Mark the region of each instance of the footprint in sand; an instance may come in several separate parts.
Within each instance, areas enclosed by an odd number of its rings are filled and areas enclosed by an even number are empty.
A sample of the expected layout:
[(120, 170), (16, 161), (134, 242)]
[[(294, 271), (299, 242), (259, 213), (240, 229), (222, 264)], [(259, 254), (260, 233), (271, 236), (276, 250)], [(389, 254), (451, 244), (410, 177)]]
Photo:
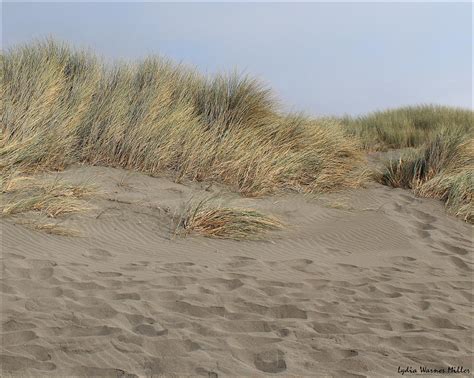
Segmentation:
[(279, 373), (285, 371), (287, 367), (286, 362), (284, 358), (284, 354), (281, 350), (275, 349), (274, 350), (270, 350), (259, 353), (255, 355), (254, 359), (254, 363), (257, 369), (266, 373)]
[(129, 271), (138, 271), (148, 267), (149, 263), (148, 261), (141, 261), (134, 263), (130, 263), (125, 266), (122, 266), (121, 269)]
[(139, 294), (137, 293), (116, 293), (112, 295), (112, 299), (115, 300), (140, 300), (141, 298)]
[(450, 259), (455, 266), (462, 270), (467, 271), (472, 271), (472, 269), (460, 258), (455, 256), (451, 256)]
[(34, 331), (28, 330), (24, 330), (26, 331), (20, 331), (5, 333), (1, 334), (2, 344), (4, 346), (23, 344), (27, 342), (38, 338), (38, 336)]
[(99, 271), (95, 272), (95, 274), (101, 277), (107, 277), (105, 278), (112, 277), (119, 277), (123, 275), (122, 273), (116, 272), (110, 272)]
[(403, 199), (408, 204), (410, 204), (414, 202), (415, 200), (416, 199), (411, 196), (406, 194), (400, 194), (399, 197)]
[(428, 223), (432, 223), (436, 221), (437, 219), (437, 218), (429, 214), (419, 210), (414, 209), (416, 210), (413, 210), (413, 215), (414, 213), (415, 217), (424, 222)]
[(67, 375), (70, 376), (95, 377), (104, 377), (123, 378), (134, 378), (139, 376), (127, 372), (121, 369), (111, 368), (88, 367), (86, 366), (76, 366), (71, 368)]
[(15, 259), (24, 260), (26, 257), (22, 255), (14, 254), (16, 253), (4, 253), (3, 256), (4, 259)]
[(422, 239), (429, 239), (431, 236), (429, 232), (424, 230), (418, 229), (415, 230), (415, 231), (418, 236)]
[(395, 211), (399, 213), (405, 213), (403, 206), (399, 205), (401, 204), (395, 203), (393, 205)]
[(312, 264), (313, 264), (313, 260), (302, 258), (304, 259), (297, 259), (285, 261), (281, 262), (283, 266), (287, 266), (297, 271), (302, 272), (308, 273), (305, 269)]
[(231, 321), (226, 320), (224, 321), (216, 321), (215, 324), (219, 330), (221, 330), (232, 333), (238, 333), (261, 332), (271, 332), (272, 328), (267, 321), (257, 320), (240, 320), (236, 319)]
[(153, 337), (160, 336), (168, 334), (168, 330), (162, 327), (155, 323), (154, 325), (146, 324), (140, 324), (134, 327), (133, 331), (137, 334), (143, 335), (149, 337)]
[(190, 268), (195, 266), (195, 264), (191, 262), (178, 262), (176, 263), (170, 263), (162, 264), (162, 266), (166, 271), (178, 273), (181, 272), (186, 272), (191, 271), (191, 273), (194, 269)]
[(141, 324), (145, 322), (149, 324), (154, 324), (155, 322), (156, 321), (152, 318), (143, 316), (144, 315), (138, 314), (125, 314), (126, 317), (130, 323), (130, 324), (135, 326)]
[(2, 324), (2, 331), (5, 332), (17, 331), (21, 330), (25, 330), (29, 329), (36, 328), (36, 325), (32, 323), (22, 322), (20, 322), (14, 319), (10, 319)]
[(268, 309), (267, 315), (271, 316), (278, 319), (291, 319), (289, 318), (298, 319), (307, 319), (307, 312), (293, 305), (281, 305)]
[(443, 232), (445, 235), (449, 237), (455, 241), (462, 243), (466, 245), (469, 245), (471, 248), (472, 250), (472, 241), (465, 238), (461, 235), (457, 236), (453, 236), (449, 233), (445, 232)]
[(286, 337), (290, 335), (291, 333), (291, 331), (290, 330), (286, 328), (284, 328), (277, 330), (276, 333), (279, 337)]
[(442, 317), (429, 317), (429, 322), (432, 324), (434, 328), (439, 329), (456, 329), (461, 330), (465, 329), (464, 327), (453, 324), (450, 320)]
[(51, 350), (43, 347), (39, 345), (22, 345), (18, 347), (18, 351), (25, 351), (37, 360), (42, 361), (46, 361), (51, 360)]
[(221, 291), (231, 291), (243, 286), (244, 284), (241, 280), (237, 279), (212, 278), (211, 279), (207, 279), (202, 281), (201, 282), (206, 285), (205, 288), (207, 288), (207, 286), (217, 289)]
[(398, 256), (391, 258), (394, 262), (398, 262), (409, 263), (416, 261), (416, 258), (408, 256)]
[(25, 278), (25, 279), (38, 281), (39, 280), (46, 280), (52, 277), (54, 273), (54, 268), (57, 264), (51, 261), (47, 260), (29, 260), (27, 262), (29, 266), (28, 268), (19, 268), (12, 266), (6, 265), (7, 270), (9, 271), (17, 277)]
[(430, 231), (438, 229), (437, 228), (431, 224), (427, 224), (422, 222), (416, 221), (415, 222), (415, 226), (419, 229), (426, 231)]
[(231, 259), (232, 261), (226, 264), (227, 267), (232, 268), (242, 268), (255, 263), (256, 259), (244, 256), (232, 256)]
[(38, 362), (32, 359), (24, 357), (17, 356), (13, 356), (2, 354), (0, 357), (0, 364), (2, 367), (2, 372), (14, 372), (22, 370), (26, 368), (31, 368), (36, 369), (40, 371), (51, 371), (56, 369), (56, 364), (49, 362)]
[(349, 349), (347, 350), (342, 350), (341, 352), (341, 356), (342, 354), (343, 358), (349, 358), (354, 357), (359, 355), (359, 353), (355, 350)]
[(459, 255), (466, 255), (470, 252), (467, 249), (460, 247), (455, 246), (445, 242), (440, 242), (441, 245), (446, 249), (451, 252), (455, 253)]
[(106, 326), (106, 325), (103, 326), (85, 327), (73, 325), (68, 326), (54, 330), (54, 335), (64, 337), (89, 337), (93, 336), (95, 337), (112, 335), (113, 334), (120, 334), (122, 330), (119, 328)]
[(188, 285), (191, 285), (197, 282), (197, 279), (193, 277), (189, 276), (180, 276), (172, 275), (174, 276), (170, 276), (160, 277), (158, 281), (160, 285), (166, 286), (169, 287), (184, 287)]
[(196, 374), (200, 375), (201, 376), (206, 376), (209, 378), (218, 378), (218, 374), (216, 372), (210, 371), (204, 368), (200, 367), (199, 367), (195, 369)]
[(85, 257), (98, 261), (105, 261), (113, 255), (111, 253), (104, 249), (97, 248), (93, 248), (85, 251), (82, 255)]

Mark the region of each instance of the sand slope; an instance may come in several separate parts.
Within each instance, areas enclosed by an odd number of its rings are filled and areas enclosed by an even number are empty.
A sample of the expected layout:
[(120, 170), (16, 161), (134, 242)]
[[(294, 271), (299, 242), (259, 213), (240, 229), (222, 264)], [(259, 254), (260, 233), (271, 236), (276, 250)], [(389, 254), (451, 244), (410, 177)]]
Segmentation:
[(81, 230), (81, 237), (54, 236), (31, 230), (19, 224), (22, 217), (2, 221), (2, 349), (1, 354), (2, 376), (217, 376), (253, 376), (277, 374), (288, 376), (396, 376), (398, 367), (427, 365), (435, 368), (461, 365), (472, 370), (472, 292), (473, 286), (472, 227), (446, 214), (439, 201), (417, 199), (407, 191), (378, 186), (323, 198), (307, 198), (291, 195), (261, 199), (230, 198), (231, 204), (252, 206), (281, 217), (290, 227), (267, 242), (236, 242), (193, 237), (172, 240), (170, 215), (189, 198), (217, 193), (221, 188), (178, 184), (170, 181), (110, 168), (80, 167), (59, 174), (71, 181), (92, 178), (104, 192), (95, 202), (96, 209), (85, 215), (71, 217), (64, 225)]

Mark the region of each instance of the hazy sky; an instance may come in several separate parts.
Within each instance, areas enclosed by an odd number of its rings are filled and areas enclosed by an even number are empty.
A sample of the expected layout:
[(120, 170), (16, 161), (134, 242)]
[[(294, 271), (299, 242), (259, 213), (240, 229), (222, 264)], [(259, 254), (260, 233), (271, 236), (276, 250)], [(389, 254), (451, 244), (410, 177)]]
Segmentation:
[(257, 76), (274, 89), (277, 95), (289, 110), (301, 110), (310, 114), (358, 114), (383, 108), (416, 103), (435, 103), (472, 107), (472, 25), (473, 11), (471, 3), (202, 3), (32, 3), (4, 2), (2, 16), (2, 48), (50, 35), (82, 47), (90, 47), (104, 57), (129, 59), (140, 58), (148, 54), (159, 54), (194, 65), (204, 72), (235, 69)]

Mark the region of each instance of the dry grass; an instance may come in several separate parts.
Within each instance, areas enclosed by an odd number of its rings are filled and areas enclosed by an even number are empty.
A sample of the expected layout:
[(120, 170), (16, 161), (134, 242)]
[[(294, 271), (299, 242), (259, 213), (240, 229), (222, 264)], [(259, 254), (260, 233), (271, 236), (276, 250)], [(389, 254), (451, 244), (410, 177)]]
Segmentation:
[(462, 218), (466, 221), (472, 223), (474, 222), (474, 209), (473, 202), (474, 182), (473, 178), (474, 166), (474, 139), (468, 134), (456, 133), (452, 130), (443, 130), (425, 146), (405, 153), (398, 159), (387, 161), (385, 170), (379, 178), (380, 182), (389, 186), (411, 189), (419, 196), (435, 198), (444, 201), (449, 212)]
[(4, 110), (1, 117), (0, 169), (6, 174), (19, 168), (23, 171), (61, 169), (74, 162), (118, 166), (155, 175), (168, 171), (178, 180), (183, 179), (215, 181), (226, 184), (247, 196), (257, 196), (287, 189), (307, 192), (328, 191), (357, 186), (365, 179), (364, 173), (356, 169), (364, 159), (353, 138), (348, 138), (339, 122), (334, 120), (314, 120), (302, 116), (281, 114), (271, 92), (254, 79), (236, 74), (206, 77), (187, 67), (154, 57), (133, 65), (121, 64), (106, 66), (91, 54), (74, 50), (53, 40), (16, 47), (2, 54), (3, 70), (0, 80), (0, 92)]
[(446, 204), (448, 211), (472, 223), (473, 215), (472, 193), (474, 188), (472, 177), (474, 166), (473, 158), (474, 128), (474, 112), (470, 110), (441, 106), (414, 106), (378, 112), (357, 119), (345, 118), (343, 122), (349, 134), (358, 136), (367, 150), (406, 149), (399, 158), (387, 160), (383, 173), (377, 179), (384, 184), (412, 190), (420, 196), (442, 199)]
[[(185, 179), (223, 183), (246, 196), (259, 196), (287, 190), (309, 193), (325, 192), (357, 187), (370, 178), (370, 173), (363, 168), (365, 160), (359, 143), (371, 150), (412, 147), (421, 149), (390, 163), (381, 180), (389, 185), (412, 188), (419, 194), (443, 199), (454, 213), (470, 220), (472, 212), (470, 192), (472, 185), (469, 165), (455, 160), (463, 157), (452, 153), (461, 143), (457, 135), (472, 139), (473, 111), (437, 106), (408, 107), (376, 113), (356, 119), (314, 119), (294, 114), (283, 114), (271, 91), (255, 79), (235, 74), (206, 77), (191, 68), (157, 57), (151, 57), (135, 64), (105, 65), (90, 52), (78, 51), (58, 42), (47, 40), (17, 47), (1, 53), (0, 98), (2, 109), (0, 121), (0, 169), (4, 183), (19, 173), (63, 169), (72, 163), (79, 162), (121, 167), (154, 175), (171, 172), (177, 181)], [(80, 209), (82, 205), (75, 201), (76, 194), (60, 195), (47, 190), (38, 190), (26, 198), (20, 198), (2, 209), (5, 214), (31, 209), (55, 216)]]
[(189, 204), (184, 210), (178, 220), (175, 234), (179, 234), (186, 235), (192, 232), (200, 234), (207, 237), (215, 238), (241, 240), (252, 240), (264, 238), (266, 232), (280, 229), (284, 226), (277, 218), (262, 214), (256, 210), (226, 207), (212, 203), (210, 199), (206, 199), (198, 202)]
[(471, 110), (446, 106), (424, 105), (422, 106), (412, 106), (380, 111), (356, 118), (346, 117), (342, 120), (347, 132), (360, 138), (365, 148), (369, 150), (382, 150), (415, 147), (419, 147), (435, 137), (441, 130), (446, 129), (458, 130), (465, 134), (472, 133), (474, 122), (474, 112)]
[(27, 176), (17, 176), (6, 179), (2, 184), (3, 200), (1, 206), (2, 216), (5, 216), (33, 211), (41, 213), (51, 218), (55, 218), (61, 215), (86, 211), (91, 208), (83, 199), (91, 196), (94, 192), (93, 187), (85, 185), (72, 185), (59, 180), (49, 181)]
[(75, 237), (80, 236), (79, 231), (71, 228), (65, 227), (55, 223), (34, 223), (31, 222), (27, 223), (23, 223), (23, 225), (30, 228), (34, 230), (40, 231), (52, 235)]
[(329, 208), (340, 210), (350, 211), (354, 211), (355, 209), (347, 200), (335, 199), (336, 200), (331, 200), (326, 202), (324, 205)]
[(78, 236), (80, 235), (78, 231), (73, 229), (64, 227), (54, 223), (46, 223), (44, 224), (38, 224), (34, 226), (34, 229), (45, 232), (49, 234), (63, 236)]

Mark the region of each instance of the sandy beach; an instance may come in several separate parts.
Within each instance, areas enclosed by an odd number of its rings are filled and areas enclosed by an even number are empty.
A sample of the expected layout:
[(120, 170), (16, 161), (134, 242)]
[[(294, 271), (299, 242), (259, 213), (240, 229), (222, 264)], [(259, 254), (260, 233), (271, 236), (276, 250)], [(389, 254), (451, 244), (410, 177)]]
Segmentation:
[[(228, 193), (216, 184), (181, 183), (114, 168), (78, 166), (50, 175), (73, 182), (92, 181), (101, 192), (90, 201), (94, 208), (85, 214), (68, 216), (63, 225), (79, 231), (78, 237), (51, 235), (28, 228), (29, 212), (2, 220), (2, 317), (2, 376), (108, 376), (113, 377), (152, 376), (333, 376), (338, 377), (399, 376), (398, 368), (444, 368), (461, 366), (472, 371), (472, 303), (473, 295), (472, 226), (447, 214), (441, 201), (417, 198), (409, 191), (373, 184), (365, 188), (322, 196), (284, 195), (253, 199)], [(189, 199), (216, 194), (237, 206), (248, 206), (279, 217), (288, 225), (264, 241), (236, 241), (208, 239), (201, 236), (173, 237), (172, 215)]]
[(141, 377), (145, 378), (304, 377), (474, 377), (474, 232), (474, 111), (472, 104), (472, 3), (213, 2), (35, 3), (8, 1), (3, 4), (0, 85), (0, 377)]

